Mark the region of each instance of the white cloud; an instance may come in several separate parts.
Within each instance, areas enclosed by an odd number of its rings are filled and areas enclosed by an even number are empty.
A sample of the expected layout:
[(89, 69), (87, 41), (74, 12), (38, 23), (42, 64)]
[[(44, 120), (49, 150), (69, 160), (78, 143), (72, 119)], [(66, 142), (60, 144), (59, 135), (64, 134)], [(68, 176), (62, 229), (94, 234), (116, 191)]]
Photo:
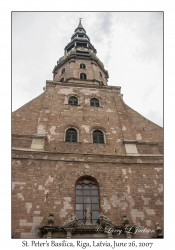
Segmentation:
[[(12, 16), (12, 78), (12, 104), (13, 110), (15, 110), (40, 94), (47, 80), (53, 80), (52, 71), (58, 59), (64, 55), (64, 48), (70, 40), (73, 33), (78, 24), (80, 16), (82, 19), (82, 23), (92, 43), (97, 50), (97, 55), (104, 65), (109, 74), (109, 85), (121, 86), (121, 91), (124, 95), (125, 102), (131, 107), (154, 122), (159, 121), (159, 125), (163, 124), (162, 110), (163, 102), (163, 75), (162, 71), (163, 59), (162, 53), (163, 43), (163, 17), (161, 12), (15, 12)], [(156, 112), (158, 119), (154, 120), (155, 116), (148, 117), (152, 112)], [(149, 98), (144, 96), (149, 89), (150, 91)], [(156, 92), (151, 90), (154, 85)]]

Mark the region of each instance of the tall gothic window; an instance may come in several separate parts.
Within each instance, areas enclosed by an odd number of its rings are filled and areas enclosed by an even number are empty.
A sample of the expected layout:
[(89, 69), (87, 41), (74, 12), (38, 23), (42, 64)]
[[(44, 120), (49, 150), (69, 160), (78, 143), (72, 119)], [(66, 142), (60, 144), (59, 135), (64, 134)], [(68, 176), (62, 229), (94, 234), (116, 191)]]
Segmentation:
[(80, 75), (80, 79), (87, 79), (87, 77), (85, 73), (81, 73)]
[(86, 65), (82, 63), (81, 65), (80, 63), (80, 68), (86, 68)]
[(94, 106), (99, 107), (100, 105), (99, 104), (99, 100), (95, 98), (91, 98), (90, 103), (91, 106)]
[(71, 96), (69, 99), (68, 104), (75, 105), (75, 106), (78, 105), (78, 98), (74, 96)]
[(94, 132), (93, 130), (93, 143), (103, 143), (101, 144), (105, 143), (104, 140), (104, 136), (103, 132), (99, 130), (95, 130)]
[(78, 218), (78, 222), (79, 224), (87, 222), (86, 221), (86, 212), (87, 208), (90, 208), (91, 214), (91, 222), (92, 224), (96, 224), (98, 219), (99, 219), (99, 196), (98, 187), (95, 181), (94, 181), (89, 178), (85, 178), (78, 181), (78, 182), (76, 186), (76, 214)]
[(77, 133), (76, 129), (71, 128), (66, 131), (65, 141), (68, 142), (77, 142)]

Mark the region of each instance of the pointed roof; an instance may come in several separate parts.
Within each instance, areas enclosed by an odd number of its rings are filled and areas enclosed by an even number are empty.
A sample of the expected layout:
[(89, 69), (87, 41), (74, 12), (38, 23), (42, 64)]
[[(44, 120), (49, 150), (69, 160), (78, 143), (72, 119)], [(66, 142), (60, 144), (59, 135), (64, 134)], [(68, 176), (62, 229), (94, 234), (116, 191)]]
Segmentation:
[(57, 65), (54, 67), (53, 72), (53, 73), (57, 71), (57, 69), (61, 67), (65, 62), (67, 60), (71, 57), (72, 59), (75, 55), (76, 58), (80, 57), (82, 58), (86, 58), (90, 59), (95, 60), (104, 72), (108, 79), (109, 76), (108, 73), (104, 68), (104, 66), (103, 64), (98, 58), (96, 55), (97, 51), (90, 41), (90, 39), (86, 33), (86, 31), (83, 27), (81, 22), (81, 18), (80, 18), (78, 26), (75, 30), (73, 35), (71, 37), (71, 41), (65, 46), (64, 51), (64, 56), (60, 58), (57, 62)]
[(83, 28), (83, 27), (81, 23), (81, 18), (80, 18), (78, 27)]
[(81, 18), (80, 18), (78, 26), (75, 30), (73, 36), (72, 34), (71, 41), (64, 47), (66, 48), (64, 48), (66, 52), (69, 52), (72, 48), (76, 47), (74, 48), (80, 47), (84, 47), (91, 50), (96, 54), (97, 52), (93, 45), (91, 43), (89, 38), (86, 33), (86, 31), (83, 27), (81, 22)]
[(80, 18), (78, 27), (75, 29), (75, 32), (78, 30), (82, 29), (82, 31), (83, 29), (86, 34), (86, 31), (83, 27), (81, 22), (81, 18)]

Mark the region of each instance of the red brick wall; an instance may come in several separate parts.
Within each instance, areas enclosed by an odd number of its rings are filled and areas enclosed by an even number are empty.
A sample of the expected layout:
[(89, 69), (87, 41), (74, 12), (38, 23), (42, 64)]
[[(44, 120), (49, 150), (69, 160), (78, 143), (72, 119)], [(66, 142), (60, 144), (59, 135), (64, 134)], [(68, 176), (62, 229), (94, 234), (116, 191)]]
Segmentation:
[(12, 113), (12, 134), (27, 135), (32, 135), (36, 132), (36, 128), (38, 120), (39, 114), (41, 107), (42, 100), (43, 98), (43, 94), (41, 94), (41, 95), (31, 101)]
[(126, 104), (126, 108), (129, 121), (132, 128), (132, 132), (133, 132), (136, 138), (136, 140), (143, 141), (159, 142), (163, 142), (163, 128), (159, 126), (147, 119), (137, 112), (128, 106)]
[(32, 147), (31, 146), (32, 140), (32, 138), (28, 138), (20, 137), (20, 138), (13, 136), (12, 139), (12, 143), (13, 147), (28, 148)]
[(149, 228), (154, 230), (157, 220), (162, 226), (163, 220), (162, 216), (163, 202), (162, 198), (163, 188), (162, 184), (163, 174), (163, 170), (160, 163), (156, 163), (159, 159), (151, 160), (145, 157), (134, 161), (131, 156), (127, 161), (121, 158), (116, 161), (115, 157), (109, 158), (103, 158), (97, 155), (92, 158), (91, 155), (87, 156), (69, 155), (49, 155), (46, 160), (46, 154), (23, 153), (18, 152), (13, 155), (17, 157), (13, 162), (12, 174), (13, 178), (13, 190), (12, 192), (13, 204), (12, 208), (13, 212), (13, 237), (36, 237), (38, 228), (47, 224), (47, 220), (49, 212), (54, 212), (55, 216), (55, 225), (61, 225), (67, 216), (75, 212), (75, 185), (76, 181), (79, 177), (84, 175), (93, 176), (98, 181), (100, 194), (100, 202), (101, 212), (106, 213), (113, 222), (117, 225), (122, 225), (122, 214), (127, 213), (130, 223), (135, 225)]
[[(13, 113), (12, 120), (12, 134), (31, 135), (35, 133), (47, 135), (48, 140), (45, 144), (45, 149), (50, 151), (67, 152), (68, 150), (72, 150), (76, 147), (80, 153), (87, 152), (93, 153), (94, 149), (98, 153), (102, 152), (106, 154), (125, 154), (125, 149), (123, 143), (123, 139), (129, 139), (136, 140), (140, 142), (163, 142), (163, 129), (157, 125), (151, 122), (124, 104), (119, 89), (107, 87), (102, 87), (91, 88), (87, 86), (81, 87), (70, 85), (59, 84), (55, 86), (48, 86), (44, 93), (32, 101)], [(79, 143), (73, 146), (63, 143), (66, 129), (69, 127), (75, 127), (79, 133)], [(92, 133), (93, 129), (100, 129), (104, 132), (106, 143), (104, 146), (100, 145), (96, 146), (92, 145)], [(141, 145), (143, 146), (138, 146), (140, 153), (155, 152), (159, 153), (155, 146)], [(68, 105), (68, 98), (73, 95), (78, 97), (79, 102), (79, 106)], [(90, 98), (93, 97), (98, 98), (100, 102), (100, 107), (90, 107)]]
[[(122, 214), (126, 212), (131, 223), (144, 227), (155, 229), (155, 223), (159, 221), (161, 228), (163, 221), (163, 184), (162, 156), (150, 156), (162, 153), (161, 143), (163, 139), (163, 129), (148, 120), (127, 106), (123, 101), (120, 92), (120, 88), (105, 86), (104, 87), (63, 83), (47, 82), (47, 87), (45, 92), (13, 113), (12, 119), (13, 147), (26, 148), (26, 151), (13, 149), (12, 174), (13, 189), (12, 194), (12, 215), (13, 237), (37, 237), (39, 227), (47, 224), (47, 219), (49, 212), (55, 212), (55, 223), (61, 225), (65, 218), (74, 211), (75, 199), (74, 189), (76, 180), (83, 175), (93, 176), (99, 183), (101, 211), (106, 213), (116, 225), (122, 225)], [(140, 154), (150, 154), (149, 156), (126, 156), (123, 139), (138, 140), (137, 149)], [(46, 135), (45, 148), (39, 151), (30, 149), (30, 141), (34, 133)], [(65, 129), (69, 127), (75, 127), (79, 132), (79, 138), (77, 143), (64, 142)], [(106, 144), (92, 144), (92, 133), (93, 129), (100, 129), (105, 133)], [(79, 106), (68, 105), (68, 98), (73, 95), (78, 96)], [(100, 107), (90, 107), (90, 101), (92, 97), (98, 98), (100, 102)]]

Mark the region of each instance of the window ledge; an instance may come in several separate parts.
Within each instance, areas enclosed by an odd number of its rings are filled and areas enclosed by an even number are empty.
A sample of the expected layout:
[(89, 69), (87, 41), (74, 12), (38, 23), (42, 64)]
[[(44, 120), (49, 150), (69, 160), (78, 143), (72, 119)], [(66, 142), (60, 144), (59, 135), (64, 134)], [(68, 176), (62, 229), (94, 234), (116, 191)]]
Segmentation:
[(82, 143), (94, 145), (107, 145), (107, 143), (99, 143), (85, 142), (73, 142), (65, 141), (61, 141), (59, 142), (72, 143), (77, 143), (82, 144)]
[(155, 157), (159, 156), (163, 157), (163, 154), (146, 154), (132, 153), (127, 153), (126, 156), (137, 156), (141, 157), (139, 156), (144, 157), (148, 156), (151, 157)]
[(88, 106), (86, 107), (97, 108), (103, 108), (103, 106)]
[(64, 105), (76, 106), (82, 106), (78, 104), (78, 105), (66, 104)]
[(83, 142), (74, 142), (66, 141), (62, 141), (60, 142), (71, 143), (80, 143), (81, 144)]
[(88, 144), (99, 145), (107, 145), (107, 143), (90, 143)]
[(44, 152), (44, 149), (40, 149), (30, 148), (24, 148), (16, 147), (12, 147), (12, 150), (25, 151), (35, 151)]

